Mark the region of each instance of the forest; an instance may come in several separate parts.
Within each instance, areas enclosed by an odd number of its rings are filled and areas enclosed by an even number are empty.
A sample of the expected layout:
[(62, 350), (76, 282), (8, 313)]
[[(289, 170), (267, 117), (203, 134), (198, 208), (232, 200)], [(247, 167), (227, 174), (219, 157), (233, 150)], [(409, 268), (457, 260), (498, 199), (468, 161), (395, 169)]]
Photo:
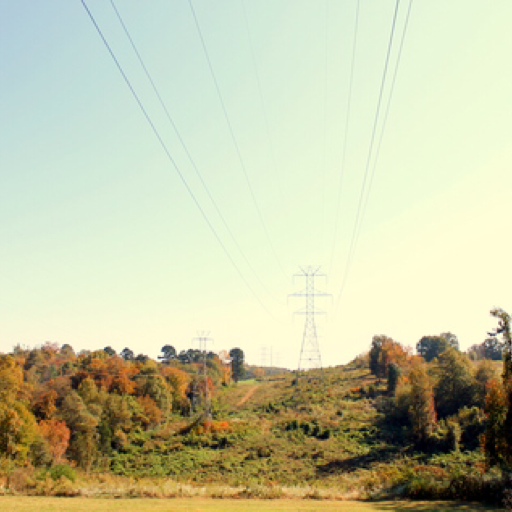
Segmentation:
[(416, 344), (416, 353), (387, 335), (374, 336), (368, 351), (346, 365), (299, 373), (247, 365), (240, 347), (216, 353), (192, 349), (177, 352), (173, 346), (165, 345), (157, 361), (126, 348), (118, 354), (112, 348), (76, 353), (70, 345), (47, 343), (37, 348), (14, 347), (11, 353), (0, 355), (0, 494), (157, 497), (208, 495), (215, 497), (293, 497), (379, 499), (397, 498), (477, 500), (500, 504), (510, 503), (510, 469), (512, 462), (512, 372), (510, 315), (501, 309), (493, 309), (496, 327), (483, 342), (461, 353), (457, 337), (450, 332), (422, 337)]

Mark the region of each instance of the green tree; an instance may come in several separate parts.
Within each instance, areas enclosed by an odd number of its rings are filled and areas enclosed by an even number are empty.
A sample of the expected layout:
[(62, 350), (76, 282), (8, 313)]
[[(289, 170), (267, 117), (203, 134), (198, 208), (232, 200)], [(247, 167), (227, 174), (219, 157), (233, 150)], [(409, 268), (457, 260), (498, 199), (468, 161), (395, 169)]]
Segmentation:
[(395, 363), (390, 363), (388, 370), (388, 395), (394, 396), (398, 383), (400, 377), (402, 372), (399, 366)]
[(236, 383), (243, 378), (245, 374), (244, 361), (244, 352), (239, 348), (234, 348), (230, 350), (229, 354), (231, 358), (232, 376)]
[(437, 408), (437, 413), (443, 418), (456, 414), (459, 409), (465, 406), (469, 407), (473, 405), (474, 397), (475, 382), (473, 377), (471, 364), (466, 355), (458, 351), (453, 348), (449, 347), (440, 354), (438, 358), (438, 379), (435, 389), (435, 396)]
[(492, 316), (498, 319), (498, 326), (493, 332), (487, 333), (492, 337), (497, 337), (498, 335), (502, 335), (503, 341), (502, 345), (503, 347), (503, 360), (504, 368), (503, 375), (504, 383), (508, 383), (512, 374), (512, 344), (511, 321), (510, 315), (501, 308), (495, 308), (490, 312)]
[[(78, 392), (72, 391), (65, 398), (60, 409), (61, 415), (64, 420), (71, 431), (71, 437), (69, 449), (71, 457), (82, 467), (89, 471), (98, 454), (98, 443), (99, 437), (96, 428), (100, 420), (90, 412)], [(86, 385), (89, 391), (93, 386)]]
[(140, 397), (148, 396), (155, 402), (163, 413), (164, 417), (168, 416), (172, 408), (172, 402), (173, 400), (171, 390), (164, 377), (157, 374), (145, 374), (141, 372), (136, 378), (137, 386), (137, 395)]
[(385, 336), (379, 335), (374, 335), (372, 341), (371, 348), (369, 354), (369, 368), (372, 374), (379, 377), (382, 377), (384, 373), (384, 369), (382, 363), (382, 348)]
[(449, 347), (454, 348), (458, 350), (458, 341), (455, 335), (448, 333), (443, 333), (442, 335), (436, 336), (425, 336), (420, 339), (416, 346), (417, 352), (428, 362), (437, 357)]
[(456, 335), (450, 332), (445, 332), (440, 334), (441, 338), (445, 339), (449, 346), (457, 350), (460, 350), (459, 343), (458, 339)]
[(134, 352), (130, 349), (127, 347), (126, 347), (121, 351), (120, 356), (126, 361), (133, 361), (134, 359)]
[(508, 464), (512, 463), (512, 343), (511, 318), (509, 314), (500, 308), (491, 309), (491, 315), (498, 319), (498, 327), (495, 329), (494, 336), (502, 335), (504, 348), (503, 353), (503, 388), (505, 393), (507, 410), (503, 426), (505, 451), (505, 457)]
[(135, 357), (134, 361), (145, 364), (146, 363), (150, 360), (149, 356), (141, 353)]
[(158, 359), (161, 359), (163, 363), (168, 363), (172, 360), (173, 360), (177, 357), (177, 353), (175, 348), (171, 345), (164, 345), (161, 350), (162, 354), (162, 356), (158, 356)]
[(495, 337), (488, 337), (483, 343), (483, 351), (485, 359), (494, 360), (502, 360), (503, 344)]

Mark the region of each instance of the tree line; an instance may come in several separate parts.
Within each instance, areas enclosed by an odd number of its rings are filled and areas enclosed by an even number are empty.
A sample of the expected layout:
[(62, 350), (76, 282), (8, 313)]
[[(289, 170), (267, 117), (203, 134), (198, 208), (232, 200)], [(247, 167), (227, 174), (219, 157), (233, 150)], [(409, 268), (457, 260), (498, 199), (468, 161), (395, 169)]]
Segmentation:
[(106, 462), (112, 453), (121, 451), (140, 437), (140, 433), (165, 425), (172, 419), (200, 412), (206, 397), (214, 397), (220, 387), (229, 385), (244, 377), (244, 353), (238, 347), (218, 354), (191, 349), (179, 353), (170, 345), (163, 346), (159, 362), (141, 354), (136, 355), (127, 347), (118, 354), (110, 347), (92, 352), (86, 351), (76, 354), (71, 346), (46, 343), (42, 347), (31, 349), (18, 346), (9, 354), (0, 355), (0, 459), (15, 464), (50, 465), (70, 461), (85, 469)]
[[(500, 308), (491, 310), (491, 315), (497, 319), (498, 326), (482, 344), (472, 346), (467, 353), (461, 353), (457, 336), (450, 333), (423, 337), (416, 345), (416, 356), (410, 350), (391, 338), (383, 335), (374, 336), (368, 356), (369, 369), (374, 375), (387, 381), (387, 395), (380, 403), (388, 421), (396, 427), (409, 429), (417, 447), (425, 451), (446, 451), (459, 450), (461, 444), (467, 449), (481, 448), (485, 452), (488, 466), (498, 465), (509, 467), (512, 462), (512, 372), (510, 315)], [(495, 360), (503, 360), (503, 371), (500, 379), (497, 371)]]

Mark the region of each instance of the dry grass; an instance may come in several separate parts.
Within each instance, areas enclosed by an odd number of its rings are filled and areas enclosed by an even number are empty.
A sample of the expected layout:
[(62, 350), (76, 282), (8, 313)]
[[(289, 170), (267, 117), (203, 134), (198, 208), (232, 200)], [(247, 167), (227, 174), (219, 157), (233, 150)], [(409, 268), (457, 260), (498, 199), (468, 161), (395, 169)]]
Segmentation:
[(395, 511), (399, 512), (414, 511), (420, 512), (433, 511), (482, 511), (492, 509), (471, 503), (423, 502), (378, 502), (374, 503), (347, 501), (280, 500), (276, 501), (248, 500), (223, 500), (201, 499), (144, 500), (138, 499), (125, 500), (97, 499), (63, 498), (7, 497), (1, 497), (0, 502), (1, 510), (16, 512), (101, 512), (105, 511), (114, 512), (120, 511), (125, 512), (180, 511), (231, 512), (254, 511), (270, 512), (295, 511), (303, 512), (323, 511), (362, 512)]

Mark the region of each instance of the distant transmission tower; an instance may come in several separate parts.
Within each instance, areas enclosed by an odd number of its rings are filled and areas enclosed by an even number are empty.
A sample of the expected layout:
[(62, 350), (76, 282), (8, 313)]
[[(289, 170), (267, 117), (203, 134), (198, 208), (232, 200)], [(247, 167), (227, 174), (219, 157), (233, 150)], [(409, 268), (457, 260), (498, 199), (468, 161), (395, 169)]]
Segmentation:
[(315, 289), (315, 278), (322, 277), (326, 277), (325, 274), (319, 273), (320, 267), (315, 268), (310, 266), (304, 268), (300, 267), (301, 273), (293, 276), (306, 279), (306, 287), (301, 291), (288, 295), (291, 297), (304, 297), (306, 301), (305, 307), (295, 312), (295, 314), (306, 315), (298, 368), (298, 376), (302, 370), (311, 369), (322, 369), (322, 365), (320, 349), (318, 343), (317, 331), (315, 317), (317, 315), (326, 313), (315, 308), (315, 298), (331, 296), (332, 295)]
[(209, 332), (198, 332), (198, 336), (192, 340), (197, 341), (199, 345), (199, 349), (203, 356), (203, 376), (205, 392), (205, 407), (204, 416), (205, 420), (211, 420), (212, 417), (211, 412), (211, 399), (209, 390), (208, 386), (207, 367), (206, 363), (207, 355), (207, 342), (213, 342), (213, 338), (209, 337)]

